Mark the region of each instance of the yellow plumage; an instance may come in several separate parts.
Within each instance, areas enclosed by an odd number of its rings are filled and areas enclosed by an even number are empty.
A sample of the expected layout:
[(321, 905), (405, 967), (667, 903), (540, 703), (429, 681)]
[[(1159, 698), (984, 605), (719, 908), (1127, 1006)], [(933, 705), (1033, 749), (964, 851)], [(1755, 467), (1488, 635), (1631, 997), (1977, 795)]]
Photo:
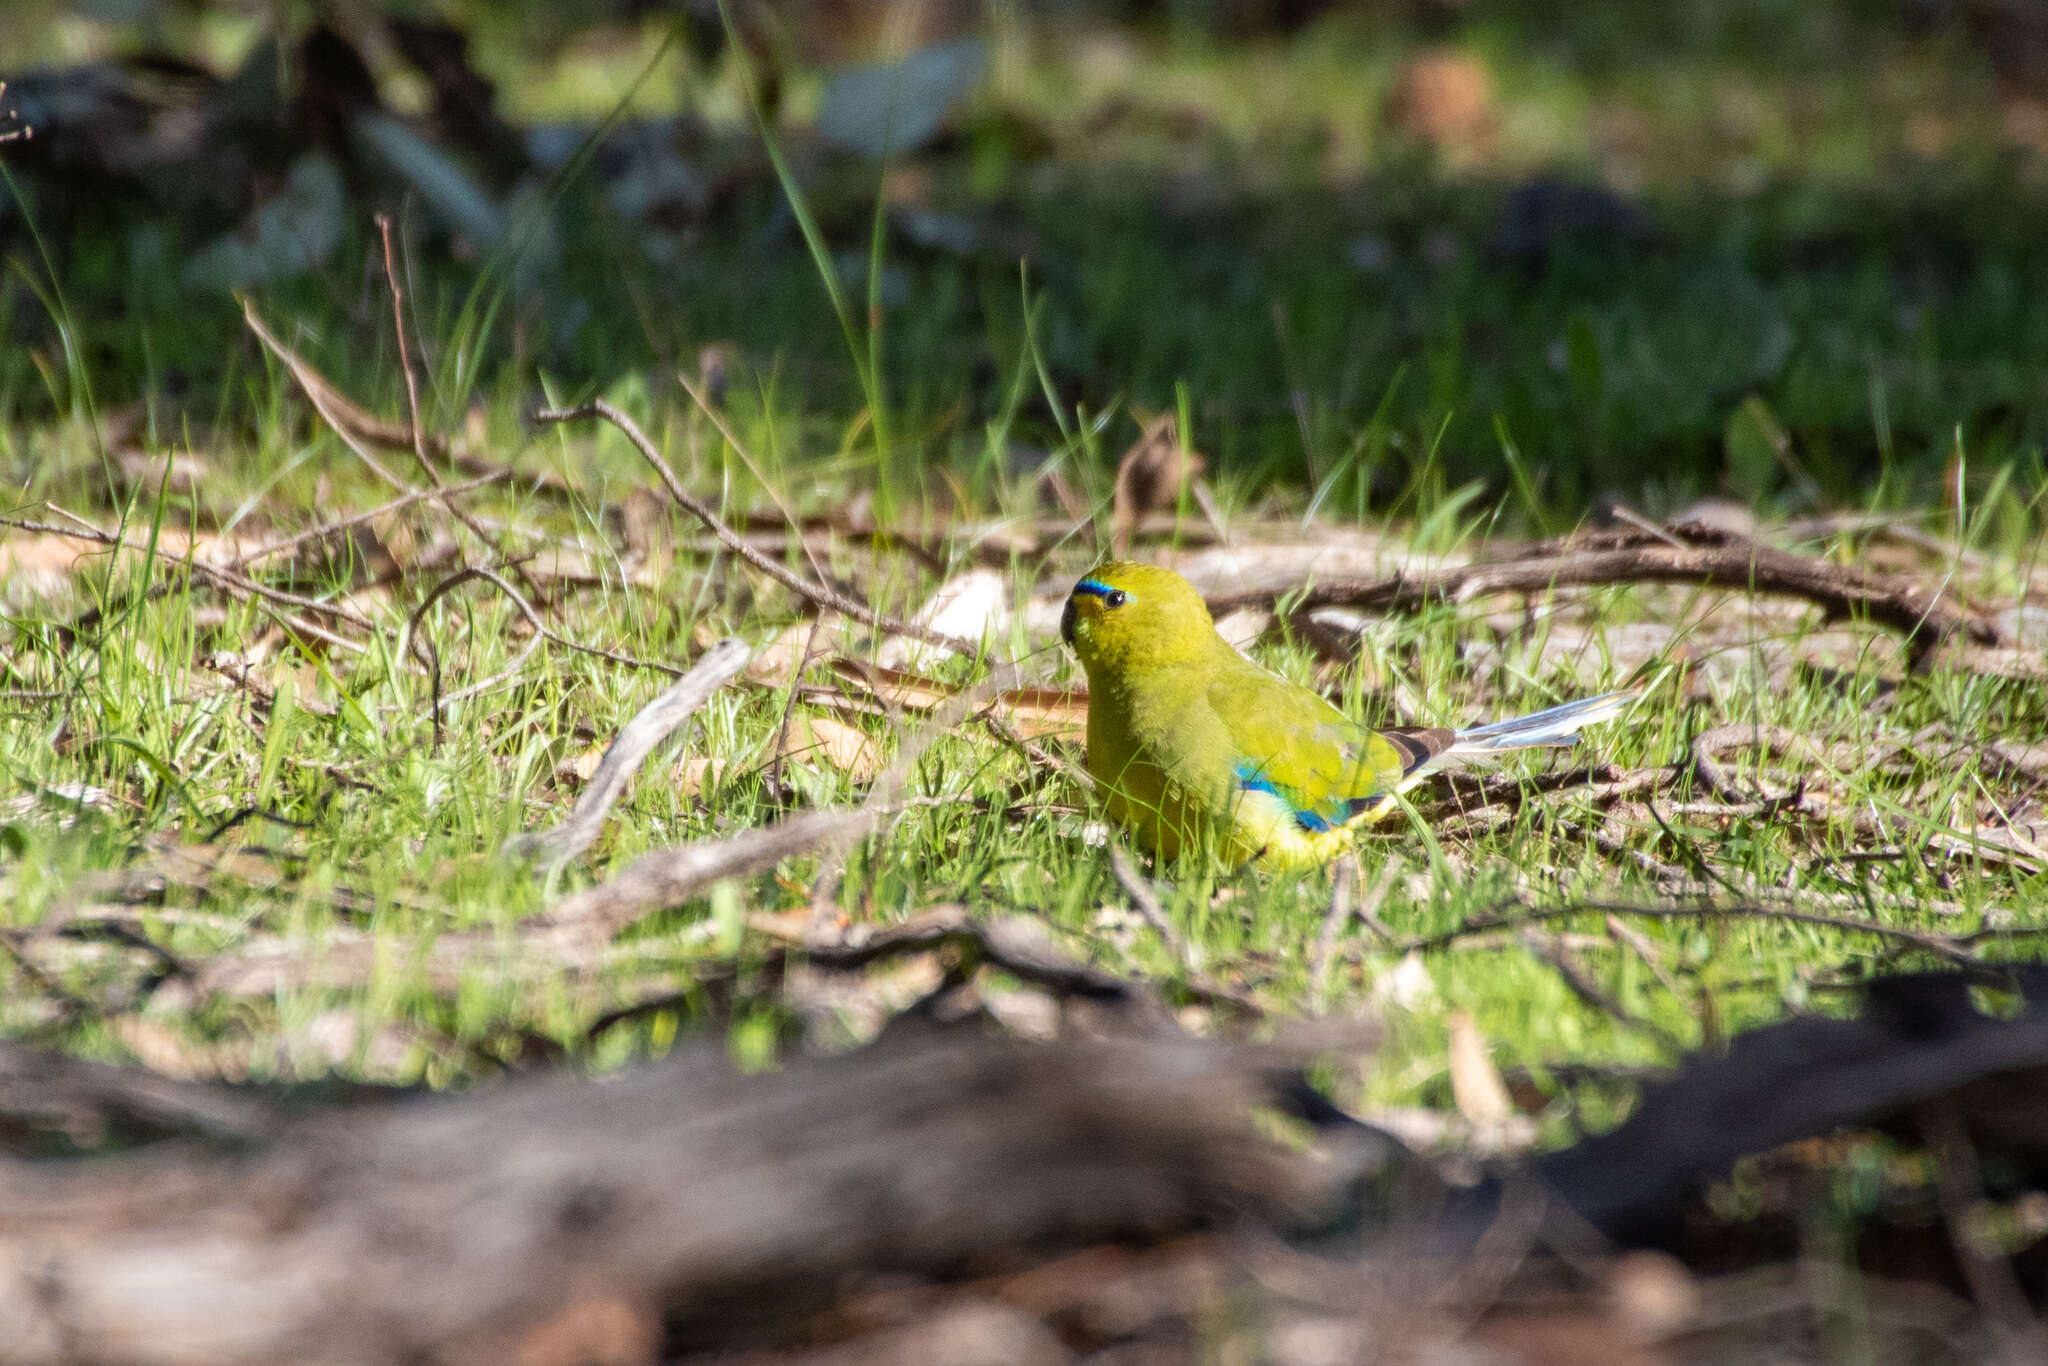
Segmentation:
[(1200, 596), (1179, 575), (1161, 568), (1117, 561), (1077, 582), (1063, 613), (1062, 633), (1089, 674), (1087, 768), (1102, 790), (1108, 815), (1165, 859), (1204, 847), (1232, 865), (1255, 859), (1264, 867), (1288, 869), (1322, 865), (1351, 849), (1356, 829), (1393, 811), (1398, 792), (1451, 759), (1515, 748), (1570, 745), (1581, 727), (1616, 716), (1637, 694), (1617, 692), (1463, 733), (1440, 729), (1374, 731), (1355, 723), (1322, 697), (1249, 661), (1220, 637)]

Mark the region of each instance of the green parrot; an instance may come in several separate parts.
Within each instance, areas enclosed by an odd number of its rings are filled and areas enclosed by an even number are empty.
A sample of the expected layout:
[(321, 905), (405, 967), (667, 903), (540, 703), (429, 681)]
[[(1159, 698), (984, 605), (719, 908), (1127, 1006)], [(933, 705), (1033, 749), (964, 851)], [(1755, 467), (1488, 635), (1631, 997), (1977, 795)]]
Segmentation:
[(1089, 676), (1086, 766), (1105, 796), (1108, 814), (1164, 860), (1206, 845), (1234, 866), (1256, 859), (1261, 867), (1286, 870), (1326, 864), (1352, 848), (1356, 829), (1393, 811), (1397, 794), (1453, 760), (1522, 748), (1571, 746), (1582, 728), (1616, 717), (1639, 695), (1638, 689), (1613, 692), (1467, 731), (1433, 728), (1372, 730), (1352, 720), (1318, 694), (1254, 664), (1221, 638), (1201, 597), (1183, 577), (1162, 567), (1111, 561), (1076, 583), (1064, 607), (1060, 630)]

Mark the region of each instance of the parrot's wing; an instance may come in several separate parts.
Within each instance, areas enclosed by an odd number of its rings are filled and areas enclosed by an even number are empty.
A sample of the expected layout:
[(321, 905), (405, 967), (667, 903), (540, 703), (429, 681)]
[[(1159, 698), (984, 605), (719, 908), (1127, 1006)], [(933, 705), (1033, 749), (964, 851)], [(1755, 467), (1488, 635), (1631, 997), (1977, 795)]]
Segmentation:
[(1236, 783), (1244, 791), (1270, 794), (1286, 802), (1301, 829), (1314, 833), (1346, 824), (1376, 808), (1399, 787), (1403, 775), (1442, 749), (1433, 732), (1376, 733), (1350, 720), (1318, 694), (1254, 666), (1230, 672), (1211, 683), (1209, 702), (1231, 737)]

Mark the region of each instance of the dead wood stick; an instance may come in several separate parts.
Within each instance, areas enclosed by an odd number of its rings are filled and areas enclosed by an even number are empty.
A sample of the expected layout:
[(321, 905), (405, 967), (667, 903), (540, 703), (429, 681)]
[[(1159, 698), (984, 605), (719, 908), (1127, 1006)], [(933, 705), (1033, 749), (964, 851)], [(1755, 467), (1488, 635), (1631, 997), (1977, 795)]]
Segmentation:
[(279, 1127), (280, 1113), (266, 1100), (218, 1086), (175, 1080), (137, 1069), (110, 1066), (0, 1041), (0, 1120), (42, 1128), (59, 1127), (75, 1136), (82, 1131), (138, 1127), (169, 1133), (192, 1133), (216, 1139), (244, 1141), (268, 1136)]
[(1358, 860), (1353, 857), (1339, 860), (1334, 866), (1331, 896), (1309, 963), (1310, 1010), (1317, 1015), (1323, 1013), (1327, 1004), (1329, 967), (1338, 935), (1352, 917), (1358, 877)]
[(872, 831), (886, 813), (881, 807), (802, 812), (777, 823), (731, 836), (647, 854), (604, 883), (562, 899), (528, 926), (528, 938), (536, 935), (562, 946), (607, 941), (641, 916), (687, 901), (714, 882), (770, 869), (784, 858), (855, 840)]
[(701, 521), (734, 555), (818, 607), (836, 611), (877, 630), (922, 641), (970, 659), (979, 655), (978, 647), (962, 639), (917, 624), (892, 618), (826, 584), (809, 580), (752, 546), (708, 505), (690, 493), (664, 457), (630, 416), (604, 400), (594, 400), (574, 408), (542, 410), (534, 414), (534, 421), (548, 425), (598, 416), (616, 426), (654, 470), (673, 500)]
[(1184, 971), (1193, 972), (1198, 970), (1198, 964), (1192, 958), (1190, 949), (1173, 925), (1150, 882), (1126, 852), (1112, 841), (1108, 846), (1111, 868), (1116, 879), (1130, 897), (1140, 915), (1159, 937), (1173, 959)]
[(1635, 1013), (1598, 985), (1562, 938), (1526, 925), (1518, 931), (1517, 940), (1524, 949), (1553, 969), (1571, 992), (1586, 1005), (1605, 1014), (1626, 1028), (1645, 1033), (1675, 1055), (1684, 1053), (1685, 1045), (1661, 1025)]
[(1166, 1236), (1216, 1221), (1323, 1216), (1391, 1155), (1385, 1144), (1357, 1126), (1327, 1125), (1298, 1151), (1258, 1122), (1256, 1109), (1294, 1100), (1283, 1054), (1173, 1037), (1028, 1045), (977, 1036), (924, 1035), (763, 1075), (735, 1076), (714, 1047), (593, 1083), (549, 1077), (403, 1104), (312, 1115), (254, 1153), (218, 1157), (160, 1150), (88, 1163), (0, 1163), (0, 1310), (10, 1363), (188, 1366), (285, 1361), (351, 1366), (404, 1361), (512, 1360), (525, 1336), (588, 1301), (627, 1304), (698, 1339), (731, 1344), (822, 1299), (856, 1268), (935, 1274), (997, 1249), (1053, 1253), (1098, 1241)]
[(1448, 947), (1471, 935), (1585, 915), (1602, 914), (1673, 920), (1743, 918), (1802, 924), (1894, 941), (1966, 966), (1979, 962), (1973, 946), (1985, 941), (2048, 937), (2048, 926), (1993, 927), (1961, 934), (1922, 931), (1865, 918), (1817, 913), (1791, 907), (1745, 902), (1660, 906), (1588, 901), (1561, 905), (1526, 907), (1519, 915), (1487, 914), (1470, 917), (1458, 928), (1431, 935), (1412, 937), (1398, 945), (1403, 951), (1428, 951)]
[(720, 880), (767, 871), (783, 859), (867, 834), (886, 812), (862, 808), (803, 813), (769, 826), (644, 855), (612, 879), (571, 895), (511, 930), (445, 933), (419, 949), (356, 931), (339, 931), (302, 941), (267, 937), (197, 963), (192, 980), (165, 988), (172, 992), (190, 991), (196, 999), (260, 997), (305, 988), (356, 989), (370, 982), (381, 968), (400, 975), (415, 970), (433, 991), (454, 992), (478, 965), (495, 965), (530, 975), (579, 976), (598, 968), (603, 945), (633, 922), (656, 911), (685, 902)]
[(834, 971), (857, 971), (879, 961), (946, 948), (958, 949), (989, 965), (1056, 994), (1139, 1008), (1164, 1017), (1163, 1009), (1145, 986), (1079, 961), (1058, 945), (1042, 922), (1026, 915), (975, 917), (960, 905), (933, 907), (900, 923), (854, 927), (843, 936), (791, 938), (775, 920), (756, 916), (752, 927), (778, 938), (813, 967)]
[[(1919, 665), (1942, 643), (1958, 635), (1983, 646), (2001, 643), (1996, 628), (1920, 587), (1892, 577), (1787, 552), (1739, 535), (1691, 522), (1671, 525), (1662, 537), (1635, 531), (1582, 534), (1535, 548), (1517, 559), (1460, 566), (1411, 576), (1399, 573), (1377, 580), (1334, 579), (1308, 584), (1295, 599), (1295, 611), (1337, 606), (1384, 612), (1408, 612), (1500, 592), (1540, 593), (1554, 589), (1646, 582), (1670, 582), (1801, 598), (1820, 606), (1830, 618), (1863, 616), (1905, 635)], [(1210, 599), (1210, 609), (1218, 616), (1243, 607), (1271, 607), (1287, 590), (1233, 594)]]
[(504, 851), (513, 856), (533, 859), (550, 869), (578, 855), (595, 840), (608, 813), (648, 755), (711, 698), (713, 694), (743, 668), (752, 650), (743, 642), (729, 638), (716, 643), (685, 676), (636, 713), (613, 742), (568, 817), (547, 831), (524, 833), (505, 842)]

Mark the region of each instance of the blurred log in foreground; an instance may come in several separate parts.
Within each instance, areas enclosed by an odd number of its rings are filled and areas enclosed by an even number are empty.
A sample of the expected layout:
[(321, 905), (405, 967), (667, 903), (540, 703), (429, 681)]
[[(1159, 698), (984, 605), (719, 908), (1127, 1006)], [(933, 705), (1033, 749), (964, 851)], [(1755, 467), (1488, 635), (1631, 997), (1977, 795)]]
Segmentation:
[(1101, 1241), (1155, 1240), (1239, 1217), (1282, 1222), (1332, 1208), (1343, 1189), (1383, 1164), (1389, 1150), (1367, 1129), (1340, 1123), (1280, 1141), (1268, 1113), (1287, 1101), (1273, 1056), (1181, 1038), (1037, 1045), (935, 1033), (757, 1077), (733, 1074), (721, 1055), (705, 1050), (600, 1081), (547, 1079), (317, 1114), (271, 1129), (240, 1151), (168, 1142), (128, 1156), (81, 1163), (11, 1162), (0, 1170), (0, 1353), (7, 1361), (148, 1363), (651, 1360), (661, 1338), (718, 1344), (765, 1340), (835, 1294), (848, 1274), (976, 1273)]
[[(1296, 1054), (1165, 1033), (1151, 1015), (1123, 1021), (1137, 1036), (1030, 1044), (910, 1015), (865, 1050), (744, 1077), (708, 1048), (597, 1081), (538, 1076), (459, 1096), (349, 1091), (317, 1111), (293, 1113), (290, 1094), (178, 1082), (0, 1044), (0, 1143), (37, 1131), (158, 1141), (120, 1157), (0, 1162), (0, 1359), (10, 1363), (592, 1363), (717, 1362), (724, 1366), (1202, 1361), (1516, 1363), (1832, 1360), (1844, 1306), (1862, 1305), (1875, 1360), (2047, 1360), (2048, 1238), (2023, 1233), (2048, 1173), (2048, 968), (1983, 965), (1872, 980), (1855, 1015), (1796, 1017), (1750, 1032), (1646, 1088), (1627, 1124), (1458, 1191), (1374, 1131), (1337, 1114), (1299, 1079)], [(1887, 1170), (1899, 1187), (1872, 1208), (1843, 1208), (1841, 1171)], [(1751, 1154), (1744, 1210), (1710, 1195)], [(1808, 1245), (1823, 1217), (1856, 1227), (1853, 1258), (1829, 1234)]]

